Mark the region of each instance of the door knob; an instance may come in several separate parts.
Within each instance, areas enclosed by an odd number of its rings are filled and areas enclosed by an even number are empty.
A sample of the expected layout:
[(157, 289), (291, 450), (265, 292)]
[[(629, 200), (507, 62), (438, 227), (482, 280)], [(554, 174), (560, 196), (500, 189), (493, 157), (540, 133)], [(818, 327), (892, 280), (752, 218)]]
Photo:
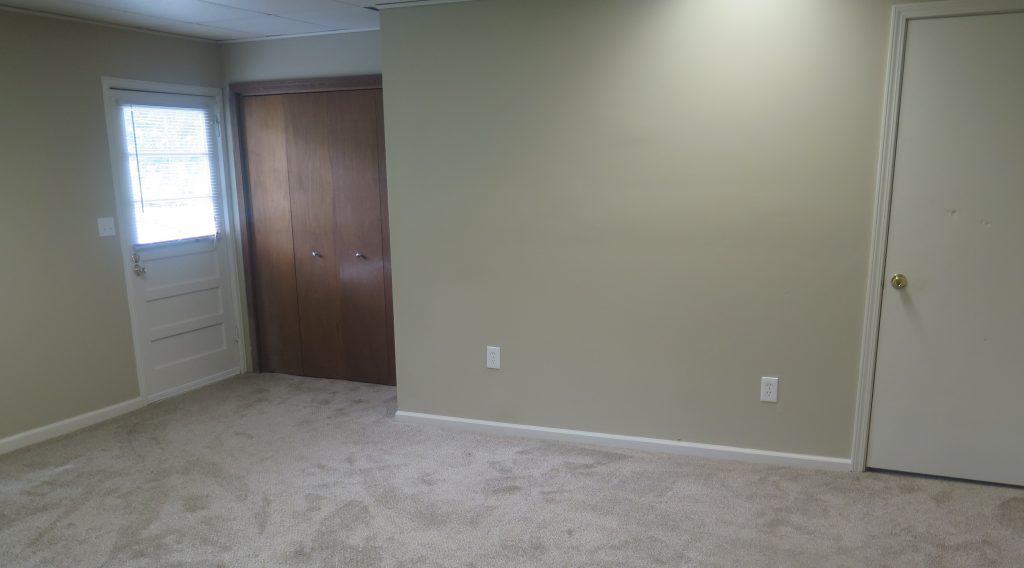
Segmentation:
[(141, 265), (140, 262), (141, 259), (139, 254), (136, 252), (131, 255), (130, 259), (133, 263), (132, 270), (134, 274), (138, 277), (142, 277), (146, 272), (145, 266)]
[(315, 250), (314, 249), (311, 253), (312, 256), (316, 258), (323, 258), (323, 255), (319, 252)]
[(364, 259), (364, 260), (368, 258), (366, 255), (361, 252), (357, 251), (356, 253), (355, 251), (355, 256), (358, 258)]
[(906, 288), (908, 284), (908, 280), (907, 276), (901, 273), (896, 273), (891, 277), (890, 282), (893, 288), (900, 290)]

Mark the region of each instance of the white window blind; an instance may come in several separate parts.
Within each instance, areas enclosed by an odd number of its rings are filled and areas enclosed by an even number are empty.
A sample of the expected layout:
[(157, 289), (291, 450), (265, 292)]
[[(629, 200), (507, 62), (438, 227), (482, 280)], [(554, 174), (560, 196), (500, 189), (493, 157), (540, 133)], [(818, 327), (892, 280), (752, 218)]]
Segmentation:
[(134, 245), (145, 245), (216, 236), (221, 222), (220, 191), (217, 176), (211, 112), (205, 109), (125, 104), (120, 106), (125, 136), (124, 143), (131, 188)]

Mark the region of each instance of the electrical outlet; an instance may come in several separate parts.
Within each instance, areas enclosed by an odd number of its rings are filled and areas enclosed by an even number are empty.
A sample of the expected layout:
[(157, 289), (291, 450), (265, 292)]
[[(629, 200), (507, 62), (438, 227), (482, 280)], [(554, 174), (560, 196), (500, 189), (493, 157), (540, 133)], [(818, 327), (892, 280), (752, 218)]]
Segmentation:
[(500, 369), (500, 347), (496, 346), (486, 346), (486, 367), (489, 369)]
[(779, 379), (776, 377), (761, 377), (760, 396), (760, 400), (763, 402), (778, 402), (778, 385)]

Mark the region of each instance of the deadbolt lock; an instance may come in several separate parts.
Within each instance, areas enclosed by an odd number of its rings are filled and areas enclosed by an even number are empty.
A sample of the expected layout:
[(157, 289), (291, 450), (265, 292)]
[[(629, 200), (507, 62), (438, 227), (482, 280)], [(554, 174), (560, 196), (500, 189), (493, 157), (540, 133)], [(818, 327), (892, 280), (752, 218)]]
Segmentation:
[(900, 290), (906, 288), (908, 284), (908, 280), (907, 276), (901, 273), (896, 273), (891, 277), (890, 282), (893, 288)]

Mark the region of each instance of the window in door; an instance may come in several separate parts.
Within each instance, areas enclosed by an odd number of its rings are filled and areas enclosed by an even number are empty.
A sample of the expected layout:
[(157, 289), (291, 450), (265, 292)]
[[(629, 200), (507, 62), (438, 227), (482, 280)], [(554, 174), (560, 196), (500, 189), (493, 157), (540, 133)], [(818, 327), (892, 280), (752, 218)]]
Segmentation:
[(130, 181), (133, 246), (149, 245), (216, 236), (221, 223), (213, 131), (210, 110), (203, 108), (186, 108), (121, 103), (119, 107), (124, 135), (124, 156)]

